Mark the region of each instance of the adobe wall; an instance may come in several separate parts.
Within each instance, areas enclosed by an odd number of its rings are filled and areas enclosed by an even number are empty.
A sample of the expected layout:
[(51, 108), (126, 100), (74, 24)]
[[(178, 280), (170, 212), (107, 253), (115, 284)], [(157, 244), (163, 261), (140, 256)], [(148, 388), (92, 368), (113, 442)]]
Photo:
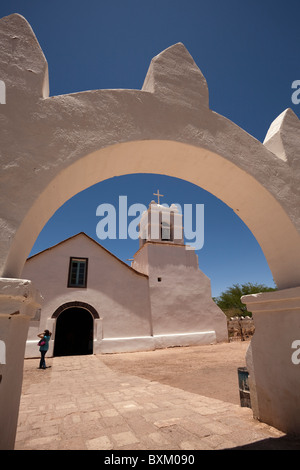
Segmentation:
[(206, 332), (210, 334), (210, 339), (205, 339), (206, 343), (228, 341), (226, 318), (224, 314), (211, 298), (211, 287), (209, 278), (199, 269), (197, 256), (194, 251), (182, 245), (176, 245), (147, 242), (134, 257), (133, 268), (146, 271), (149, 277), (149, 283), (153, 329), (153, 335), (192, 333)]
[[(53, 332), (49, 354), (52, 355), (55, 336), (55, 321), (52, 317), (54, 313), (60, 306), (70, 302), (79, 301), (90, 305), (96, 309), (100, 317), (94, 336), (94, 353), (101, 352), (101, 342), (103, 338), (142, 336), (149, 336), (151, 332), (150, 306), (147, 277), (134, 272), (130, 267), (121, 262), (96, 243), (88, 239), (82, 234), (66, 241), (29, 259), (24, 268), (22, 275), (31, 280), (41, 293), (44, 299), (41, 311), (40, 321), (33, 319), (30, 323), (26, 352), (26, 357), (37, 356), (37, 334), (46, 328)], [(87, 288), (68, 288), (68, 281), (70, 256), (88, 258), (88, 277)]]
[[(0, 267), (3, 285), (8, 286), (11, 278), (19, 278), (30, 251), (43, 226), (61, 205), (77, 193), (98, 182), (111, 177), (132, 173), (158, 173), (181, 178), (200, 186), (213, 194), (234, 210), (249, 228), (261, 246), (278, 288), (277, 295), (284, 297), (300, 286), (300, 196), (299, 192), (300, 170), (300, 121), (291, 110), (285, 110), (271, 125), (264, 143), (258, 141), (227, 119), (209, 109), (208, 90), (205, 78), (184, 46), (178, 43), (152, 59), (142, 90), (96, 90), (49, 98), (48, 65), (30, 25), (22, 16), (15, 14), (0, 20), (0, 60), (1, 78), (6, 84), (6, 105), (1, 105), (0, 196), (1, 229), (0, 238)], [(255, 378), (260, 418), (283, 429), (300, 431), (298, 380), (294, 365), (290, 365), (290, 341), (299, 322), (299, 296), (290, 323), (286, 322), (284, 331), (275, 328), (282, 313), (272, 310), (275, 302), (270, 302), (267, 316), (259, 313), (252, 345), (252, 374)], [(276, 364), (264, 336), (270, 317), (274, 318), (274, 332), (278, 335)], [(13, 368), (14, 357), (6, 366), (0, 388), (0, 396)], [(0, 316), (14, 313), (14, 300), (8, 308), (3, 291), (5, 307)], [(0, 447), (11, 448), (14, 440), (5, 441), (6, 437), (2, 431)], [(13, 408), (18, 392), (11, 388), (9, 395)], [(292, 299), (283, 299), (288, 306)], [(7, 413), (3, 404), (0, 413)], [(5, 402), (5, 408), (9, 408), (9, 402)]]
[(242, 340), (247, 340), (251, 339), (255, 331), (254, 321), (252, 317), (247, 316), (245, 317), (234, 317), (227, 319), (228, 337), (229, 341)]

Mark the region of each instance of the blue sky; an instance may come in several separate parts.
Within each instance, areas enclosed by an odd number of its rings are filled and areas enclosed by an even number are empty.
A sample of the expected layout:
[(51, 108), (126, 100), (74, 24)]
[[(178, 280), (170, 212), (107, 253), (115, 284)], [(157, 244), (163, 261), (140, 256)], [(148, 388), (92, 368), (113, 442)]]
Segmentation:
[[(292, 81), (300, 79), (299, 55), (300, 31), (299, 24), (300, 0), (184, 0), (88, 0), (84, 2), (76, 0), (32, 0), (2, 1), (0, 6), (0, 17), (16, 12), (22, 14), (32, 26), (49, 64), (50, 94), (55, 95), (95, 89), (117, 88), (141, 89), (151, 58), (171, 45), (181, 41), (186, 46), (208, 82), (211, 109), (228, 118), (262, 142), (270, 124), (282, 111), (289, 107), (300, 117), (300, 105), (291, 103)], [(44, 228), (31, 253), (42, 250), (82, 230), (96, 239), (96, 207), (103, 202), (117, 205), (119, 195), (128, 195), (128, 205), (139, 202), (148, 205), (157, 189), (166, 196), (162, 200), (169, 204), (173, 202), (194, 204), (200, 203), (205, 205), (205, 246), (198, 251), (199, 267), (211, 278), (212, 292), (214, 297), (234, 283), (255, 282), (273, 286), (273, 279), (261, 249), (251, 233), (230, 208), (202, 189), (184, 181), (159, 175), (129, 175), (102, 182), (77, 195), (60, 208)], [(101, 243), (124, 261), (131, 257), (139, 246), (131, 240), (106, 240)]]

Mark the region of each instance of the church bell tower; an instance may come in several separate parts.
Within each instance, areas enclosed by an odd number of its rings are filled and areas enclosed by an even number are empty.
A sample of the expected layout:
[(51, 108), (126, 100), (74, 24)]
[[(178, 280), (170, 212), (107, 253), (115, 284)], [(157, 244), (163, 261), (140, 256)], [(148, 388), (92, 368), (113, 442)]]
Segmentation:
[(147, 242), (165, 244), (180, 245), (184, 245), (182, 219), (182, 215), (179, 211), (177, 206), (173, 203), (171, 206), (160, 204), (160, 197), (164, 197), (158, 192), (154, 194), (158, 196), (158, 203), (152, 200), (147, 211), (145, 211), (142, 215), (140, 223), (140, 234), (139, 238), (140, 248)]
[(183, 232), (182, 215), (175, 203), (169, 207), (160, 203), (160, 195), (158, 190), (158, 202), (151, 201), (149, 207), (142, 215), (140, 223), (140, 246), (133, 259), (132, 268), (148, 277), (149, 294), (151, 313), (151, 334), (155, 339), (156, 347), (166, 347), (170, 345), (187, 345), (216, 342), (216, 338), (223, 341), (228, 336), (226, 318), (211, 297), (210, 279), (199, 269), (198, 257), (194, 249), (184, 243)]
[(198, 268), (198, 258), (194, 251), (186, 247), (184, 242), (182, 216), (176, 204), (172, 204), (170, 207), (166, 204), (160, 204), (160, 198), (162, 195), (158, 192), (154, 194), (158, 197), (158, 203), (152, 200), (147, 210), (142, 214), (139, 229), (139, 250), (135, 253), (132, 265), (133, 269), (148, 275), (150, 279), (162, 279), (162, 274), (167, 266), (186, 266)]

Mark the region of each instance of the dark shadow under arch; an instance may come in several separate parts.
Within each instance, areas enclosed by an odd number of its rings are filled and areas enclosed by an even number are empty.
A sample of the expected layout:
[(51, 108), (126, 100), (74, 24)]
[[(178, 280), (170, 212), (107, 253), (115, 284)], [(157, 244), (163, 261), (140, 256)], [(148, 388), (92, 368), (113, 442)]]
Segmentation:
[(94, 319), (98, 319), (100, 318), (98, 313), (95, 308), (88, 304), (80, 301), (74, 301), (63, 304), (60, 307), (55, 310), (56, 311), (52, 314), (52, 318), (57, 318), (61, 313), (63, 311), (66, 309), (73, 307), (77, 307), (82, 308), (88, 310)]
[(56, 310), (51, 317), (56, 318), (56, 323), (53, 356), (63, 356), (82, 355), (93, 354), (93, 342), (94, 320), (95, 318), (99, 318), (97, 311), (92, 307), (82, 302), (70, 302), (63, 305)]

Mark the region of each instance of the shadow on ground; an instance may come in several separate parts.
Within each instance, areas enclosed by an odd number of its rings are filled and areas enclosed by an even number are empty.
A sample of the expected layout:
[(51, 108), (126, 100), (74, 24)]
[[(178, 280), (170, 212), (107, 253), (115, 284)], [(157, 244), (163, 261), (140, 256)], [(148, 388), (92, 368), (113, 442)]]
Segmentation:
[(246, 445), (234, 447), (235, 448), (225, 449), (226, 450), (300, 450), (300, 437), (289, 436), (284, 436), (277, 438), (270, 438), (255, 442)]
[(113, 370), (151, 380), (187, 391), (211, 398), (217, 399), (239, 405), (240, 401), (237, 368), (246, 365), (245, 357), (249, 342), (222, 343), (189, 347), (182, 347), (162, 349), (151, 351), (100, 355), (101, 361)]

